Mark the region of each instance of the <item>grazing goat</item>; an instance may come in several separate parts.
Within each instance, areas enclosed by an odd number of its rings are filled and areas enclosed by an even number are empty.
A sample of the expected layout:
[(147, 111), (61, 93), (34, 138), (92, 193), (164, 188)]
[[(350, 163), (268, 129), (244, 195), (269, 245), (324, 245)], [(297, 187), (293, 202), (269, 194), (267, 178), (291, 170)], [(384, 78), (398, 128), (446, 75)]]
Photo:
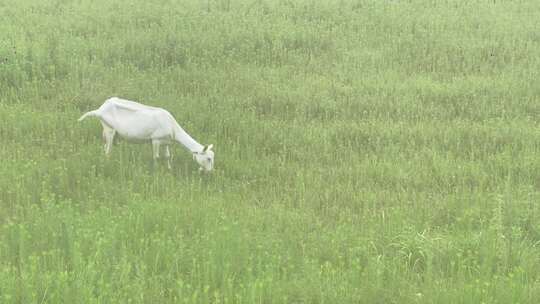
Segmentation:
[(167, 166), (171, 170), (171, 153), (169, 147), (170, 144), (175, 141), (180, 143), (192, 153), (194, 159), (200, 166), (199, 170), (210, 171), (213, 169), (214, 159), (213, 144), (203, 146), (196, 141), (180, 126), (169, 112), (161, 108), (148, 106), (132, 101), (126, 100), (116, 97), (108, 98), (97, 110), (90, 111), (81, 116), (78, 120), (81, 121), (90, 116), (94, 116), (100, 119), (103, 129), (103, 137), (105, 142), (104, 149), (107, 157), (110, 153), (114, 137), (117, 133), (123, 138), (129, 141), (140, 142), (151, 141), (153, 149), (153, 158), (156, 163), (160, 155), (160, 147), (163, 145), (165, 149), (164, 156), (167, 160)]

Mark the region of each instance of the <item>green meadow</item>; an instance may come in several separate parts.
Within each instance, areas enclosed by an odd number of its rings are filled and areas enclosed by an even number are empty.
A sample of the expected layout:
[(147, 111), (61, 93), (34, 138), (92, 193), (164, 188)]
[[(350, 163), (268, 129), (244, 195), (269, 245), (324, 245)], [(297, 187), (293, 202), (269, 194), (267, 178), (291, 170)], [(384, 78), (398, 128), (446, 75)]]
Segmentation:
[[(478, 0), (145, 0), (2, 0), (0, 8), (0, 303), (533, 303), (540, 300), (540, 1), (531, 0), (512, 1)], [(94, 118), (76, 122), (83, 113), (97, 108), (112, 95), (168, 109), (186, 131), (202, 144), (214, 144), (215, 171), (202, 175), (192, 157), (180, 144), (173, 147), (173, 169), (168, 171), (164, 162), (153, 166), (151, 144), (114, 143), (110, 159), (104, 156), (100, 122)]]

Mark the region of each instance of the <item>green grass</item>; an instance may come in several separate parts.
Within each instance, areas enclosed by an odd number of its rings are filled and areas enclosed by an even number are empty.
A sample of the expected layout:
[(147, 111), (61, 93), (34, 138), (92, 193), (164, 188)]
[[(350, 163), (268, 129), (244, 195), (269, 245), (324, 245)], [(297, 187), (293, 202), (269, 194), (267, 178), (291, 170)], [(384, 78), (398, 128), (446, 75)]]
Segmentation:
[[(0, 3), (0, 227), (0, 303), (536, 303), (540, 297), (540, 85), (540, 1), (511, 1), (343, 0), (339, 1), (195, 0), (170, 1), (10, 0)], [(96, 119), (77, 123), (79, 115), (97, 107), (109, 96), (119, 96), (168, 109), (196, 140), (216, 146), (216, 171), (202, 176), (187, 151), (176, 145), (173, 171), (152, 167), (151, 145), (115, 144), (110, 160), (103, 156), (100, 125)]]

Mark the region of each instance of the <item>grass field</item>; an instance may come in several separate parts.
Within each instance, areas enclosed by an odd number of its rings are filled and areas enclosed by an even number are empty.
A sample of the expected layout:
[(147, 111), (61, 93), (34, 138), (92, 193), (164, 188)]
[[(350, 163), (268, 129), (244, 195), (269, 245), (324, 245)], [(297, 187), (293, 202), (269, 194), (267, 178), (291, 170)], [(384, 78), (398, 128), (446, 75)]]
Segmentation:
[[(0, 303), (537, 303), (540, 298), (540, 1), (531, 0), (512, 1), (344, 0), (143, 0), (4, 0), (0, 6)], [(135, 145), (119, 141), (108, 160), (103, 155), (100, 123), (94, 118), (78, 123), (77, 118), (113, 95), (166, 108), (189, 133), (203, 144), (214, 144), (216, 167), (211, 175), (201, 175), (191, 157), (179, 144), (174, 149), (174, 170), (152, 166), (151, 144)]]

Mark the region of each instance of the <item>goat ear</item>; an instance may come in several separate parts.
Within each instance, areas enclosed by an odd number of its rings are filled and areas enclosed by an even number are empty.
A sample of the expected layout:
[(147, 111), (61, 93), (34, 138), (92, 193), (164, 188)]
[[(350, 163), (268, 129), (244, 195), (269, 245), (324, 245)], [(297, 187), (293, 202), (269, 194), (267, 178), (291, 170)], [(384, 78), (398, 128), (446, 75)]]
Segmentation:
[(213, 144), (208, 145), (204, 146), (202, 152), (206, 152), (210, 150), (211, 148), (212, 150)]

